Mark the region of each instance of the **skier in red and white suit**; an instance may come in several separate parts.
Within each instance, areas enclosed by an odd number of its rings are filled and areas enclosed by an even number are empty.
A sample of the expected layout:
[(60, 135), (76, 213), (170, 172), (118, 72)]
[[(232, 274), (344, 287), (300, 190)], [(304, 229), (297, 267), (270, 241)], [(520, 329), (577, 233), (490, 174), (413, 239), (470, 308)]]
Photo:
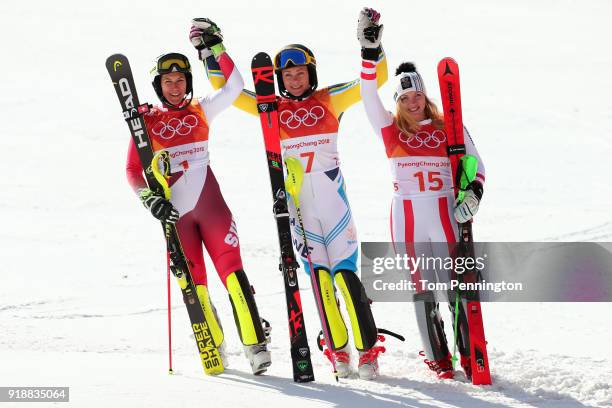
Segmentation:
[[(376, 84), (376, 60), (364, 57), (362, 61), (361, 92), (365, 109), (370, 122), (384, 144), (391, 168), (394, 190), (391, 209), (391, 235), (397, 253), (405, 253), (412, 257), (425, 255), (444, 258), (449, 256), (449, 250), (458, 240), (457, 222), (467, 222), (477, 210), (482, 193), (485, 176), (484, 166), (469, 134), (464, 127), (466, 153), (478, 157), (478, 169), (476, 178), (470, 185), (463, 202), (455, 208), (451, 165), (447, 153), (447, 139), (444, 129), (443, 118), (432, 101), (427, 97), (421, 76), (410, 62), (401, 64), (396, 71), (395, 93), (396, 111), (395, 115), (385, 109), (378, 95)], [(418, 322), (425, 349), (426, 363), (442, 378), (452, 378), (454, 374), (437, 302), (433, 292), (424, 291), (416, 284), (415, 306)], [(422, 279), (435, 283), (442, 271), (419, 269), (412, 276), (413, 282), (417, 283)], [(359, 39), (363, 48), (375, 48), (378, 44), (365, 32)], [(469, 350), (459, 344), (462, 355), (462, 366), (469, 367)], [(459, 336), (458, 343), (464, 339)]]
[(175, 223), (182, 248), (188, 261), (197, 292), (216, 344), (221, 350), (223, 356), (224, 336), (208, 294), (206, 270), (204, 263), (202, 244), (206, 247), (219, 276), (229, 293), (238, 330), (254, 373), (260, 375), (270, 364), (270, 355), (266, 347), (266, 337), (249, 282), (243, 268), (236, 225), (209, 164), (208, 140), (210, 124), (218, 114), (230, 106), (243, 89), (243, 79), (223, 47), (221, 33), (217, 26), (208, 19), (194, 19), (190, 37), (201, 58), (214, 55), (227, 82), (225, 86), (211, 95), (197, 100), (192, 99), (192, 76), (189, 61), (184, 55), (176, 53), (165, 54), (159, 57), (153, 71), (154, 77), (153, 86), (162, 103), (143, 117), (155, 153), (164, 150), (169, 153), (171, 174), (169, 181), (172, 196), (169, 201), (148, 189), (142, 174), (143, 170), (134, 142), (130, 142), (126, 167), (129, 183), (155, 217), (165, 222)]

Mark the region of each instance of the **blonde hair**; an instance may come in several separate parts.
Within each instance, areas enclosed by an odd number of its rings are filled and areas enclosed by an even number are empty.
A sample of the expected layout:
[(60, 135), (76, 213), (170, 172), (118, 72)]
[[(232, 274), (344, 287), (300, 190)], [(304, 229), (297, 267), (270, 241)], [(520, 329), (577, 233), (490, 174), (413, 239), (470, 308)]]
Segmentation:
[[(406, 135), (411, 139), (421, 127), (416, 120), (409, 114), (403, 111), (400, 106), (400, 100), (398, 99), (396, 107), (396, 114), (394, 119), (400, 131)], [(444, 129), (444, 121), (443, 114), (440, 113), (435, 103), (428, 98), (426, 94), (425, 97), (426, 103), (424, 112), (426, 119), (431, 119), (434, 127), (438, 129)]]

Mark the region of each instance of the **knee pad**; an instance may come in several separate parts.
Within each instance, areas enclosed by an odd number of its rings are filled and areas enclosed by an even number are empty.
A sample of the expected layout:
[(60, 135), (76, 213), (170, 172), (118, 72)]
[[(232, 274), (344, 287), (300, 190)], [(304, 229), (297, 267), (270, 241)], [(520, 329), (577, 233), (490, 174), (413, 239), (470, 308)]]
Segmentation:
[(266, 340), (251, 286), (250, 285), (246, 274), (243, 270), (239, 270), (230, 274), (225, 281), (233, 311), (235, 321), (239, 334), (241, 340), (244, 345), (251, 345), (263, 343)]
[(376, 326), (371, 310), (370, 302), (365, 292), (363, 285), (354, 271), (340, 270), (334, 275), (334, 280), (342, 295), (348, 312), (354, 337), (355, 347), (361, 351), (366, 351), (372, 348), (376, 344), (378, 334)]
[(327, 346), (332, 350), (337, 350), (343, 348), (348, 342), (348, 334), (347, 329), (339, 309), (337, 300), (335, 294), (334, 287), (330, 271), (325, 268), (315, 268), (315, 277), (320, 292), (314, 294), (316, 295), (322, 303), (324, 316), (321, 316), (321, 319), (325, 319), (330, 330), (330, 340), (332, 344)]
[(223, 343), (224, 337), (223, 331), (215, 309), (210, 299), (207, 287), (203, 285), (196, 285), (196, 292), (202, 308), (204, 313), (205, 318), (211, 332), (215, 345), (218, 347)]
[(446, 336), (445, 335), (443, 322), (439, 312), (438, 304), (432, 291), (425, 291), (414, 295), (414, 302), (417, 322), (427, 358), (431, 360), (436, 361), (446, 357), (449, 353)]

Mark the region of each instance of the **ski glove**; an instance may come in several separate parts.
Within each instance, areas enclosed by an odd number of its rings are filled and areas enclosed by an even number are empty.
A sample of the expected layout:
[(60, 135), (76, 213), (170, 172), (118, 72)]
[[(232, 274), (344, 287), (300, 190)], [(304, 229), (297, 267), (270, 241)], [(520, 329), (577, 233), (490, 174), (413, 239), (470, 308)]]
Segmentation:
[(463, 201), (456, 206), (454, 212), (454, 217), (458, 223), (464, 223), (469, 221), (477, 212), (479, 207), (479, 203), (482, 197), (483, 191), (482, 184), (476, 181), (472, 181), (468, 186), (465, 192)]
[(154, 193), (150, 188), (145, 188), (140, 191), (139, 196), (143, 204), (152, 214), (156, 218), (164, 223), (175, 224), (179, 218), (179, 213), (170, 202), (158, 194)]
[(192, 21), (192, 25), (189, 37), (192, 44), (198, 51), (199, 59), (204, 61), (208, 56), (213, 55), (217, 58), (225, 51), (222, 41), (224, 40), (220, 29), (214, 22), (207, 18), (194, 18)]
[(357, 31), (357, 37), (362, 48), (362, 58), (369, 60), (377, 60), (381, 50), (380, 45), (382, 36), (383, 26), (378, 24), (380, 17), (380, 13), (371, 8), (363, 8), (360, 12), (358, 20)]

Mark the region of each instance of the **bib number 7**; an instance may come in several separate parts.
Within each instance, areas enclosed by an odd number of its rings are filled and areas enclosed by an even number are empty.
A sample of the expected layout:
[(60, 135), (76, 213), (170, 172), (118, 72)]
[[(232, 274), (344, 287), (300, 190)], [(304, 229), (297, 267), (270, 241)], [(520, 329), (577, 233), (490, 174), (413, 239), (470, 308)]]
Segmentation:
[(306, 157), (307, 159), (307, 163), (305, 168), (305, 172), (307, 173), (311, 171), (314, 159), (315, 152), (306, 152), (300, 154), (300, 157)]

